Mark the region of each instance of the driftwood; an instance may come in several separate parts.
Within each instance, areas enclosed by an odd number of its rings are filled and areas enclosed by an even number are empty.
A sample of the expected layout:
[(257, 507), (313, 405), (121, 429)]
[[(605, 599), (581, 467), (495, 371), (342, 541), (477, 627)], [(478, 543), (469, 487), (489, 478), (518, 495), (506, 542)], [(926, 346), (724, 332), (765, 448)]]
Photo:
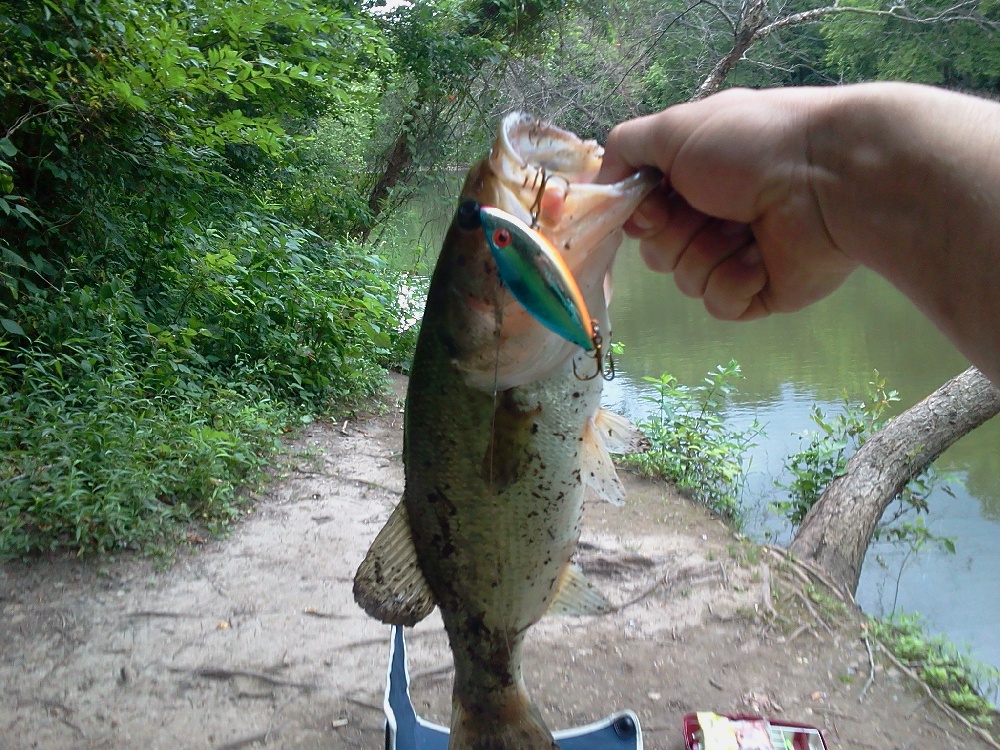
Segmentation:
[(853, 596), (857, 588), (862, 564), (877, 523), (887, 507), (909, 481), (926, 468), (950, 445), (1000, 411), (1000, 390), (975, 368), (970, 368), (942, 386), (922, 401), (891, 421), (868, 440), (847, 463), (844, 474), (833, 481), (804, 519), (788, 549), (800, 559), (813, 562), (829, 574), (837, 585)]

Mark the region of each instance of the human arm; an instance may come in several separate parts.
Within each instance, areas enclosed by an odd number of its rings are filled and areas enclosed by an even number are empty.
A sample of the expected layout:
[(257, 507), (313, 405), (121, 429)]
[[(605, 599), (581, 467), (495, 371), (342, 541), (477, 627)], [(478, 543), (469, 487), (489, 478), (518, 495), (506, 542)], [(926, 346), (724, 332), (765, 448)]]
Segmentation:
[(674, 273), (677, 286), (688, 295), (702, 298), (711, 314), (727, 319), (753, 319), (773, 312), (797, 310), (833, 291), (859, 264), (874, 269), (907, 294), (994, 382), (1000, 383), (1000, 104), (919, 85), (882, 83), (839, 87), (731, 91), (621, 124), (609, 134), (601, 180), (616, 180), (643, 165), (657, 166), (667, 176), (664, 184), (639, 207), (626, 229), (642, 238), (641, 253), (653, 269)]

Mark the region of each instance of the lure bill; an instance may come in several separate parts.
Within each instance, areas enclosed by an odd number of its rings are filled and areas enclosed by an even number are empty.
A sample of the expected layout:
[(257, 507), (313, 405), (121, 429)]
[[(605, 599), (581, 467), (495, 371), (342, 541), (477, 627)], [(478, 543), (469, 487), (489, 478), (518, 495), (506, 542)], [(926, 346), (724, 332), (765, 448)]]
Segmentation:
[(559, 253), (543, 235), (515, 216), (498, 208), (481, 205), (472, 200), (466, 200), (459, 208), (458, 221), (471, 229), (477, 221), (482, 227), (502, 281), (512, 294), (536, 320), (558, 335), (588, 351), (594, 351), (600, 347), (600, 336), (597, 325), (591, 317), (582, 293), (575, 279)]

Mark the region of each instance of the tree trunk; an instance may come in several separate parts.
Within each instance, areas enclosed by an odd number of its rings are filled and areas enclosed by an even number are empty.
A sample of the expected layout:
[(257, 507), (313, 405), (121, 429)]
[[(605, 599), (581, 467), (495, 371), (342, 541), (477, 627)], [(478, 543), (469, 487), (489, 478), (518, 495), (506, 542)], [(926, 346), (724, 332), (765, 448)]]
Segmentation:
[(1000, 390), (975, 368), (971, 368), (946, 383), (925, 399), (891, 421), (867, 441), (847, 463), (844, 474), (833, 481), (803, 520), (789, 548), (796, 556), (818, 564), (847, 592), (853, 595), (856, 591), (863, 561), (877, 523), (887, 507), (908, 482), (928, 466), (950, 445), (1000, 411)]
[(412, 166), (413, 154), (410, 144), (410, 131), (406, 128), (402, 128), (398, 134), (392, 150), (386, 159), (384, 168), (369, 193), (368, 204), (369, 211), (367, 220), (363, 225), (356, 228), (357, 233), (364, 242), (367, 238), (378, 219), (391, 190), (400, 182)]

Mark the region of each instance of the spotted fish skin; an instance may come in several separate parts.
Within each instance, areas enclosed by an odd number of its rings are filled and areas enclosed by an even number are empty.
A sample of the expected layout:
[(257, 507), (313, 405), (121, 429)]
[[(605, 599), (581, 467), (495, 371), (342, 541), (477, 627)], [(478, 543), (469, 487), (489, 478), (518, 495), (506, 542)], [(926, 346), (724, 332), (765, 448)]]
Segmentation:
[[(527, 695), (521, 675), (521, 656), (526, 631), (546, 613), (596, 614), (610, 607), (570, 562), (579, 538), (585, 487), (617, 503), (623, 494), (608, 452), (641, 449), (642, 437), (628, 422), (600, 410), (601, 377), (581, 381), (573, 372), (594, 372), (593, 356), (539, 324), (504, 290), (482, 230), (455, 222), (450, 228), (432, 278), (408, 388), (404, 433), (405, 488), (402, 502), (376, 539), (355, 579), (355, 597), (365, 610), (382, 621), (411, 626), (439, 606), (456, 664), (450, 750), (531, 750), (555, 748), (552, 737)], [(590, 185), (600, 166), (601, 146), (521, 114), (506, 117), (490, 156), (471, 169), (460, 196), (532, 220), (563, 256), (601, 330), (607, 331), (607, 276), (621, 237), (621, 225), (660, 178), (644, 173), (612, 186)]]

